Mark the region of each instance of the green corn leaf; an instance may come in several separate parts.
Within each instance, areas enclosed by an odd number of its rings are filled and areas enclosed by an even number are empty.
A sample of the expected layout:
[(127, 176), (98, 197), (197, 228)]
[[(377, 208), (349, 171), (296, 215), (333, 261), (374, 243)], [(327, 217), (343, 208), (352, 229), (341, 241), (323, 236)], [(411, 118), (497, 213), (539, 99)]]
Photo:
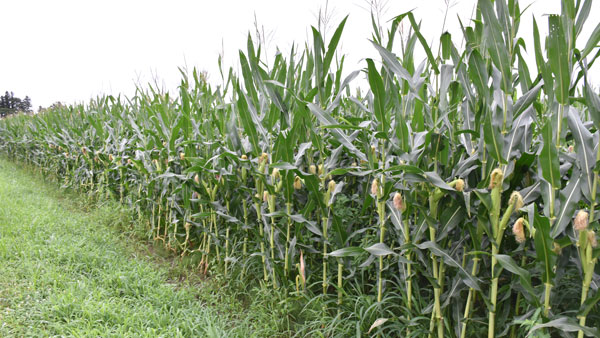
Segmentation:
[(548, 19), (549, 25), (548, 52), (548, 58), (552, 72), (554, 73), (556, 81), (556, 98), (559, 103), (564, 105), (568, 104), (570, 83), (570, 78), (569, 57), (568, 58), (569, 49), (567, 43), (563, 26), (561, 22), (561, 17), (557, 15), (550, 15)]
[[(396, 230), (400, 232), (402, 235), (399, 239), (404, 240), (406, 234), (404, 233), (404, 229), (402, 217), (402, 212), (394, 207), (393, 202), (389, 201), (385, 204), (387, 205), (390, 218)], [(408, 243), (403, 243), (406, 244)]]
[(379, 257), (380, 256), (395, 255), (394, 251), (391, 250), (386, 244), (382, 243), (378, 243), (371, 246), (364, 249), (364, 250), (368, 252), (372, 255)]
[(592, 199), (591, 193), (592, 191), (592, 184), (593, 170), (597, 159), (595, 158), (593, 137), (589, 130), (584, 126), (576, 109), (570, 106), (567, 116), (567, 120), (577, 147), (576, 154), (578, 166), (581, 170), (584, 178), (584, 189), (582, 189), (590, 202)]
[(440, 40), (442, 54), (442, 58), (445, 60), (449, 60), (451, 55), (451, 50), (452, 46), (451, 35), (449, 32), (445, 32), (441, 35)]
[[(506, 159), (510, 160), (518, 154), (518, 148), (522, 153), (526, 151), (526, 134), (527, 130), (531, 130), (530, 126), (533, 122), (532, 114), (533, 113), (531, 108), (526, 111), (520, 114), (513, 122), (513, 127), (511, 131), (507, 136), (508, 146), (504, 155)], [(506, 176), (506, 171), (508, 167), (505, 167), (503, 172)]]
[(550, 222), (547, 217), (540, 215), (536, 212), (534, 216), (534, 226), (536, 230), (534, 237), (535, 249), (537, 257), (537, 261), (542, 264), (543, 274), (542, 279), (544, 283), (552, 284), (554, 273), (555, 255), (553, 251), (552, 239), (550, 236)]
[(295, 173), (291, 171), (287, 170), (288, 171), (285, 171), (282, 178), (283, 188), (285, 198), (287, 201), (291, 201), (295, 190), (293, 186), (294, 181), (295, 177)]
[(551, 237), (555, 238), (559, 236), (569, 224), (572, 218), (578, 203), (581, 198), (581, 190), (582, 178), (578, 171), (574, 172), (566, 187), (560, 192), (560, 209), (555, 220), (552, 228)]
[[(511, 17), (510, 10), (506, 1), (494, 1), (495, 6), (499, 23), (502, 28), (502, 32), (504, 36), (505, 41), (509, 41), (513, 35), (511, 31), (513, 28), (511, 24)], [(515, 33), (517, 30), (515, 27)]]
[[(353, 145), (351, 139), (343, 131), (338, 128), (331, 128), (331, 132), (337, 140), (353, 154), (357, 156), (361, 160), (367, 161), (367, 156)], [(337, 125), (338, 123), (330, 114), (326, 112), (318, 106), (312, 103), (309, 103), (308, 106), (310, 110), (317, 118), (322, 124), (329, 125)]]
[(468, 64), (469, 64), (468, 71), (469, 77), (481, 97), (486, 98), (489, 96), (488, 80), (489, 78), (485, 63), (479, 52), (477, 50), (473, 50), (469, 55)]
[(593, 50), (593, 49), (597, 47), (599, 42), (600, 42), (600, 23), (599, 23), (594, 30), (581, 53), (581, 57), (584, 58), (590, 54)]
[(248, 55), (250, 62), (251, 65), (256, 65), (258, 62), (259, 57), (260, 59), (260, 43), (258, 47), (259, 47), (258, 51), (255, 51), (254, 44), (250, 33), (249, 31), (247, 38), (247, 47)]
[(451, 187), (445, 182), (443, 181), (439, 175), (435, 172), (424, 172), (423, 175), (431, 184), (439, 188), (449, 191), (455, 191), (455, 189)]
[(538, 96), (539, 92), (543, 85), (543, 81), (537, 84), (537, 85), (526, 92), (517, 100), (513, 106), (513, 114), (515, 117), (517, 116), (531, 105)]
[(323, 235), (322, 231), (318, 228), (314, 222), (312, 223), (306, 223), (305, 226), (310, 232), (320, 237), (323, 237)]
[(298, 169), (297, 166), (291, 164), (287, 162), (277, 162), (270, 165), (268, 166), (271, 168), (277, 168), (283, 170), (296, 170)]
[(348, 235), (346, 229), (345, 224), (343, 224), (342, 220), (337, 214), (333, 213), (330, 218), (331, 226), (333, 230), (332, 236), (335, 240), (338, 247), (345, 245), (348, 239)]
[(299, 166), (300, 165), (307, 150), (311, 148), (312, 143), (310, 142), (306, 142), (299, 145), (296, 150), (296, 154), (294, 156), (294, 162), (295, 166)]
[(563, 332), (574, 332), (579, 330), (583, 331), (586, 335), (596, 337), (600, 337), (600, 333), (597, 328), (593, 328), (585, 327), (580, 325), (572, 318), (562, 316), (558, 318), (542, 324), (538, 324), (532, 327), (529, 331), (527, 337), (532, 336), (534, 332), (543, 328), (555, 328)]
[[(443, 64), (441, 67), (441, 72), (438, 93), (440, 99), (439, 104), (440, 110), (444, 111), (447, 109), (448, 101), (447, 96), (451, 82), (453, 81), (454, 71), (454, 67), (450, 64)], [(454, 118), (449, 118), (452, 119)]]
[(380, 34), (378, 25), (375, 16), (375, 14), (372, 10), (371, 13), (370, 17), (371, 17), (372, 32), (374, 40), (378, 42), (379, 43), (381, 43), (381, 34)]
[(343, 95), (345, 90), (352, 80), (353, 81), (360, 73), (360, 69), (349, 74), (342, 82), (339, 86), (338, 92), (335, 97), (333, 101), (331, 103), (327, 108), (328, 111), (332, 111), (338, 107), (341, 103), (341, 99)]
[(346, 22), (349, 16), (346, 16), (341, 22), (338, 26), (331, 39), (328, 45), (326, 54), (323, 60), (323, 67), (324, 71), (328, 71), (330, 67), (332, 60), (337, 48), (340, 39)]
[(500, 71), (502, 75), (502, 88), (505, 93), (510, 93), (512, 80), (510, 60), (506, 46), (501, 36), (502, 28), (494, 12), (491, 0), (478, 0), (478, 6), (484, 18), (485, 28), (485, 34), (487, 38), (487, 50), (495, 65)]
[[(255, 88), (252, 72), (249, 65), (248, 60), (243, 52), (240, 49), (239, 53), (240, 63), (242, 71), (243, 79), (244, 77), (245, 90), (248, 91), (249, 96), (253, 99), (253, 102), (258, 102), (258, 95)], [(248, 36), (249, 43), (251, 43), (251, 38), (252, 37)]]
[(337, 194), (341, 193), (342, 190), (345, 183), (344, 181), (340, 181), (340, 182), (336, 184), (334, 191), (331, 192), (330, 200), (329, 201), (329, 205), (333, 205), (335, 201), (335, 196), (336, 198)]
[(417, 36), (411, 32), (407, 38), (407, 41), (405, 45), (404, 52), (402, 59), (402, 65), (409, 73), (415, 75), (419, 74), (415, 74), (414, 57), (414, 48), (416, 44), (417, 40)]
[[(316, 224), (314, 221), (310, 221), (306, 219), (303, 215), (299, 214), (291, 214), (293, 215), (288, 215), (295, 223), (311, 225), (316, 226)], [(319, 231), (318, 235), (322, 236), (322, 233)]]
[(319, 184), (319, 179), (314, 175), (306, 175), (304, 178), (304, 182), (306, 186), (312, 194), (311, 199), (312, 199), (317, 202), (322, 211), (328, 209), (323, 200), (322, 194), (319, 188), (320, 182)]
[(536, 301), (538, 307), (540, 305), (538, 299), (537, 301), (536, 293), (531, 283), (531, 276), (528, 270), (520, 267), (511, 257), (507, 255), (497, 254), (495, 256), (498, 262), (505, 269), (516, 275), (518, 275), (520, 280), (521, 285), (529, 294), (528, 299), (532, 299)]
[(248, 108), (248, 105), (244, 96), (245, 96), (238, 87), (237, 89), (239, 94), (237, 103), (238, 113), (243, 126), (245, 131), (249, 138), (253, 151), (254, 155), (257, 156), (261, 152), (260, 150), (258, 136), (254, 122)]
[(347, 247), (345, 248), (339, 249), (332, 252), (328, 253), (328, 256), (337, 257), (353, 257), (358, 256), (364, 253), (366, 251), (362, 248), (358, 247)]
[(600, 129), (600, 98), (596, 92), (592, 88), (586, 78), (584, 86), (584, 96), (586, 104), (587, 105), (589, 114), (597, 129)]
[(173, 128), (170, 133), (170, 139), (169, 141), (170, 149), (175, 149), (175, 144), (176, 140), (180, 137), (180, 132), (185, 122), (183, 115), (178, 118), (177, 122)]
[(460, 224), (462, 224), (465, 220), (465, 213), (464, 209), (460, 206), (452, 206), (452, 207), (442, 210), (442, 213), (440, 217), (441, 230), (437, 236), (437, 240), (439, 241), (443, 239)]
[(491, 156), (497, 161), (503, 164), (507, 164), (506, 159), (503, 158), (503, 149), (504, 141), (501, 133), (498, 127), (494, 126), (492, 122), (492, 113), (487, 113), (483, 127), (485, 144), (486, 144), (486, 148)]
[[(396, 130), (395, 136), (399, 142), (399, 146), (402, 151), (407, 152), (409, 151), (409, 138), (410, 136), (408, 126), (405, 118), (401, 111), (397, 109), (395, 116), (396, 117), (395, 122), (395, 132)], [(406, 95), (403, 99), (407, 101), (411, 99)]]
[(292, 162), (293, 158), (292, 159), (293, 151), (292, 147), (289, 143), (290, 139), (289, 134), (281, 132), (277, 137), (274, 144), (273, 151), (273, 155), (272, 160), (275, 162), (283, 162), (288, 163)]
[[(289, 124), (289, 118), (288, 114), (289, 114), (287, 105), (284, 103), (282, 98), (278, 91), (275, 90), (274, 86), (270, 84), (266, 84), (264, 87), (268, 96), (279, 111), (279, 120), (281, 123), (281, 129), (287, 129)], [(273, 113), (274, 117), (277, 117), (275, 109), (273, 110), (274, 114)], [(263, 81), (266, 83), (268, 80)]]
[(554, 90), (553, 88), (554, 84), (554, 79), (551, 74), (551, 71), (544, 59), (542, 51), (539, 31), (535, 17), (533, 21), (534, 49), (535, 53), (536, 64), (539, 72), (542, 76), (544, 83), (544, 90), (549, 100), (553, 100)]
[(412, 12), (408, 12), (398, 16), (393, 19), (394, 22), (398, 24), (402, 21), (403, 18), (408, 17), (412, 28), (419, 41), (424, 49), (431, 66), (435, 73), (435, 74), (439, 74), (439, 69), (436, 62), (435, 58), (432, 53), (430, 47), (423, 36), (420, 31), (420, 27), (417, 23)]
[(312, 27), (313, 38), (314, 58), (314, 62), (316, 81), (316, 88), (319, 95), (321, 105), (324, 104), (324, 91), (323, 87), (324, 85), (326, 74), (323, 74), (325, 70), (323, 66), (323, 53), (324, 45), (320, 32), (316, 28)]
[(263, 125), (263, 123), (259, 117), (258, 112), (248, 96), (247, 97), (245, 93), (243, 93), (245, 96), (249, 113), (252, 120), (260, 136), (266, 141), (268, 132), (267, 131)]
[(575, 3), (574, 0), (561, 0), (561, 14), (566, 18), (570, 19), (569, 22), (574, 20), (576, 15)]
[(231, 117), (227, 123), (226, 128), (227, 126), (227, 136), (233, 150), (239, 153), (243, 153), (243, 149), (239, 135), (239, 132), (237, 126), (237, 122), (233, 113)]
[(374, 96), (374, 105), (372, 109), (373, 113), (380, 124), (379, 130), (383, 132), (387, 132), (389, 125), (388, 118), (386, 113), (385, 104), (386, 99), (385, 96), (385, 90), (382, 78), (375, 66), (373, 60), (367, 58), (368, 68), (368, 78), (371, 90)]
[(577, 18), (575, 26), (575, 34), (576, 38), (581, 32), (583, 28), (583, 26), (585, 22), (589, 16), (592, 5), (593, 0), (585, 0), (577, 16)]
[(431, 241), (429, 241), (416, 245), (419, 249), (424, 250), (429, 250), (432, 254), (436, 256), (441, 257), (443, 262), (448, 265), (458, 269), (463, 279), (463, 282), (468, 286), (476, 290), (481, 291), (478, 281), (472, 276), (464, 270), (465, 269), (445, 251), (442, 249), (435, 243)]
[(540, 188), (542, 183), (539, 181), (532, 185), (521, 190), (520, 192), (526, 205), (536, 200), (540, 195)]
[(519, 82), (521, 86), (521, 91), (524, 93), (530, 90), (532, 85), (529, 68), (526, 62), (522, 56), (520, 50), (517, 55), (518, 57), (518, 66)]
[[(384, 62), (384, 65), (387, 67), (400, 79), (408, 81), (409, 84), (412, 88), (413, 84), (412, 81), (412, 77), (408, 71), (403, 67), (398, 60), (397, 56), (388, 50), (379, 45), (373, 41), (371, 41), (373, 45), (377, 50), (381, 56)], [(369, 62), (369, 60), (366, 61)]]
[(550, 119), (549, 118), (545, 125), (542, 129), (543, 147), (538, 159), (539, 160), (539, 164), (542, 170), (542, 175), (546, 181), (550, 183), (554, 187), (561, 187), (558, 155), (554, 140), (554, 131), (552, 127)]
[(418, 166), (412, 165), (394, 165), (396, 166), (391, 166), (385, 169), (384, 172), (391, 172), (395, 174), (397, 173), (399, 174), (404, 172), (409, 173), (417, 174), (423, 176), (425, 172), (420, 168)]
[(580, 309), (578, 313), (578, 316), (587, 316), (589, 312), (593, 309), (600, 299), (600, 293), (597, 289), (596, 292), (594, 296), (589, 298), (582, 304)]

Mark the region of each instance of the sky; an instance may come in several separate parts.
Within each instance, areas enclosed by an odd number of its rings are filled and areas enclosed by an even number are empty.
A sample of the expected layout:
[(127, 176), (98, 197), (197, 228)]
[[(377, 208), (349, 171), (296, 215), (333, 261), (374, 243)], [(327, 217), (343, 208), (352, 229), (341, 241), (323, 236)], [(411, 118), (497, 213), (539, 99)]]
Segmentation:
[[(349, 72), (365, 66), (364, 58), (380, 59), (368, 40), (371, 36), (370, 3), (374, 0), (264, 0), (260, 1), (238, 0), (205, 1), (179, 0), (163, 1), (147, 0), (21, 0), (2, 2), (3, 16), (0, 22), (1, 39), (3, 47), (0, 53), (0, 92), (11, 91), (17, 96), (23, 98), (27, 95), (31, 98), (34, 111), (40, 106), (46, 107), (57, 101), (70, 104), (88, 102), (90, 98), (105, 94), (134, 96), (136, 84), (156, 83), (174, 93), (180, 81), (179, 67), (207, 72), (211, 83), (220, 84), (217, 58), (222, 54), (224, 67), (238, 69), (238, 49), (245, 49), (248, 32), (254, 35), (257, 27), (264, 33), (268, 60), (272, 60), (277, 48), (286, 55), (294, 43), (303, 46), (306, 41), (311, 41), (310, 26), (317, 26), (319, 10), (327, 13), (326, 35), (332, 33), (343, 18), (349, 15), (341, 42), (341, 52), (346, 54), (345, 70)], [(389, 27), (389, 19), (410, 10), (414, 10), (415, 17), (421, 21), (422, 33), (428, 41), (435, 43), (443, 31), (450, 31), (454, 44), (461, 45), (461, 35), (458, 17), (468, 25), (476, 0), (379, 0), (379, 6), (383, 8), (381, 19), (383, 27)], [(520, 32), (528, 46), (531, 40), (532, 16), (536, 17), (542, 36), (547, 32), (547, 14), (560, 14), (560, 0), (521, 0), (521, 10), (531, 4), (522, 18)], [(580, 38), (580, 46), (584, 44), (600, 18), (600, 2), (596, 1)], [(597, 66), (591, 79), (594, 84), (600, 84), (600, 73)]]

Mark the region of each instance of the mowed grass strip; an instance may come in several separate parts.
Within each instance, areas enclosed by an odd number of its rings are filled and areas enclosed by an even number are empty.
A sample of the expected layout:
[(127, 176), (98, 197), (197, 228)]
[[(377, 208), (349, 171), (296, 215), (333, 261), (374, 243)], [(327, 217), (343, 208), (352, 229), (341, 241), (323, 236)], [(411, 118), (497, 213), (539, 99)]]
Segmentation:
[(183, 337), (238, 336), (247, 334), (242, 322), (231, 323), (235, 314), (207, 306), (200, 299), (201, 287), (180, 287), (168, 281), (168, 269), (158, 266), (145, 257), (136, 257), (134, 250), (129, 247), (125, 236), (119, 236), (115, 223), (123, 222), (123, 215), (108, 205), (86, 212), (78, 210), (77, 204), (66, 198), (52, 184), (48, 184), (0, 158), (0, 337), (92, 336), (113, 337)]

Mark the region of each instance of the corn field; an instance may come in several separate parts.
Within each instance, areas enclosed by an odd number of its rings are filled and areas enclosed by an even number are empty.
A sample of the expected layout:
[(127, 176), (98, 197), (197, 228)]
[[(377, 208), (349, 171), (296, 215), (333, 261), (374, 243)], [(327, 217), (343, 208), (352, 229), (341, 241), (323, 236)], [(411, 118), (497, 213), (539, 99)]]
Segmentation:
[[(461, 22), (462, 36), (441, 35), (437, 55), (422, 35), (416, 18), (409, 12), (396, 17), (384, 30), (373, 21), (372, 45), (381, 58), (364, 60), (364, 68), (344, 75), (344, 57), (338, 51), (346, 20), (342, 20), (329, 38), (315, 27), (305, 49), (294, 47), (289, 55), (276, 54), (272, 63), (266, 64), (262, 46), (249, 37), (246, 49), (239, 52), (240, 74), (224, 70), (222, 85), (211, 87), (202, 73), (182, 71), (179, 91), (175, 96), (155, 88), (139, 89), (132, 98), (105, 96), (86, 104), (63, 107), (35, 116), (18, 116), (0, 121), (0, 151), (7, 157), (30, 165), (65, 186), (121, 201), (135, 211), (150, 237), (178, 255), (197, 257), (197, 269), (204, 274), (217, 273), (286, 292), (288, 301), (300, 304), (325, 320), (317, 329), (299, 335), (438, 337), (499, 337), (600, 336), (600, 300), (597, 238), (600, 167), (600, 98), (587, 74), (599, 55), (600, 25), (596, 26), (587, 42), (577, 38), (590, 15), (591, 0), (562, 0), (561, 15), (550, 15), (533, 21), (533, 45), (527, 45), (518, 34), (521, 15), (526, 13), (516, 0), (480, 0), (472, 22)], [(363, 74), (368, 80), (368, 91), (350, 90), (350, 83)], [(540, 37), (538, 26), (547, 23), (549, 35)], [(535, 55), (535, 64), (527, 64), (524, 54)], [(426, 58), (417, 63), (414, 52), (423, 52)], [(401, 25), (406, 33), (398, 40)]]

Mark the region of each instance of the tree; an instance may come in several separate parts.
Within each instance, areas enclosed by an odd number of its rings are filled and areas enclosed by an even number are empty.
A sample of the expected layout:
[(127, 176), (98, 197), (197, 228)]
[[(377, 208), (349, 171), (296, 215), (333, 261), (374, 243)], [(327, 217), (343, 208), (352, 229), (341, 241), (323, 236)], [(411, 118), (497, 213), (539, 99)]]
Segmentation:
[(19, 112), (24, 112), (28, 113), (31, 112), (31, 99), (27, 96), (22, 100), (19, 98), (14, 96), (14, 93), (6, 91), (4, 95), (0, 97), (0, 118), (2, 118), (15, 114)]
[(31, 100), (27, 95), (22, 101), (20, 106), (20, 110), (24, 112), (30, 112), (31, 110)]

